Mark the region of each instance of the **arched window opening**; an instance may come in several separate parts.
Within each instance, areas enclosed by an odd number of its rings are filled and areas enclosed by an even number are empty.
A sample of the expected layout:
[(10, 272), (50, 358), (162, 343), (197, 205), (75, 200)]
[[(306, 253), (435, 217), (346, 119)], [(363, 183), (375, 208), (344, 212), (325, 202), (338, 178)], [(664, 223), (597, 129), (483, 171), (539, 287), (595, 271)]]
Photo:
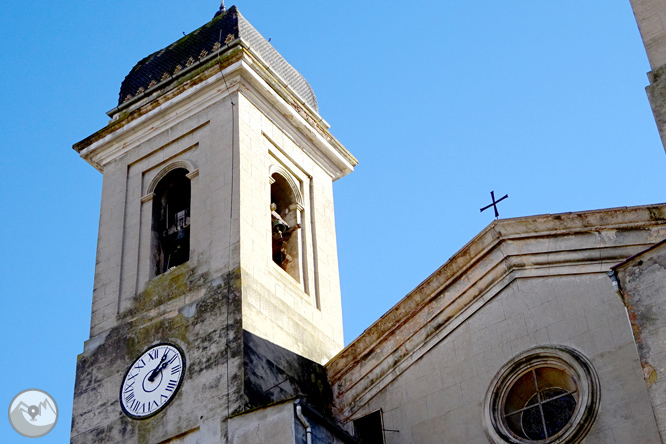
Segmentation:
[(290, 185), (282, 175), (276, 173), (271, 176), (274, 181), (271, 185), (271, 220), (272, 254), (273, 261), (297, 281), (300, 282), (299, 263), (299, 244), (297, 231), (300, 227), (299, 220), (299, 206)]
[(187, 176), (188, 170), (180, 168), (168, 173), (156, 186), (153, 201), (153, 216), (152, 220), (153, 242), (153, 252), (154, 274), (159, 275), (171, 268), (183, 264), (189, 260), (190, 241), (190, 219), (191, 185), (190, 180)]

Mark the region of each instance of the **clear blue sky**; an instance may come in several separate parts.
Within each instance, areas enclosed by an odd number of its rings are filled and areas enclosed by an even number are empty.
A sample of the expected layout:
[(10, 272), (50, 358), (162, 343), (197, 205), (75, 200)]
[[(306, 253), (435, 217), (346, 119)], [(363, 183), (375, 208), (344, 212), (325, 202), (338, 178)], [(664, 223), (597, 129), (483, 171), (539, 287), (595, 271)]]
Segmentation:
[[(511, 197), (500, 205), (502, 218), (663, 202), (665, 157), (644, 91), (649, 67), (628, 0), (560, 0), (556, 2), (476, 0), (453, 2), (372, 0), (352, 3), (297, 0), (267, 1), (237, 0), (241, 12), (311, 83), (333, 134), (361, 161), (355, 172), (335, 183), (339, 254), (347, 344), (492, 221), (490, 212), (480, 213), (492, 190)], [(0, 144), (2, 148), (0, 258), (3, 333), (0, 345), (0, 407), (7, 408), (12, 397), (25, 388), (40, 388), (51, 393), (59, 404), (61, 417), (53, 432), (36, 443), (68, 442), (76, 358), (88, 334), (101, 183), (101, 175), (77, 156), (70, 146), (107, 124), (105, 112), (115, 106), (121, 81), (137, 61), (209, 21), (219, 4), (216, 0), (160, 1), (4, 1), (0, 36)], [(12, 431), (6, 419), (0, 419), (0, 442), (29, 442)]]

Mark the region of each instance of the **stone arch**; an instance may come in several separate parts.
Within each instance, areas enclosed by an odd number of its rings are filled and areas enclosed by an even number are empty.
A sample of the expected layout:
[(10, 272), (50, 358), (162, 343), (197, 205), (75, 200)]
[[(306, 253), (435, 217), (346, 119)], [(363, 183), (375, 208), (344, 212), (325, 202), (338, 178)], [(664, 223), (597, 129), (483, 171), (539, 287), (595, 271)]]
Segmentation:
[(302, 259), (300, 230), (301, 226), (301, 214), (304, 209), (302, 196), (298, 182), (285, 168), (279, 165), (273, 164), (269, 169), (272, 252), (272, 260), (297, 282), (301, 283), (301, 263)]
[(198, 170), (195, 163), (189, 160), (184, 159), (182, 160), (177, 160), (170, 163), (161, 170), (152, 180), (149, 185), (147, 190), (146, 195), (142, 200), (146, 200), (146, 197), (152, 198), (154, 196), (155, 190), (160, 181), (168, 174), (172, 171), (176, 169), (184, 169), (188, 171), (188, 175), (187, 175), (190, 179), (196, 176), (198, 172)]
[(289, 185), (293, 194), (295, 200), (300, 210), (304, 210), (304, 202), (300, 188), (297, 184), (296, 180), (287, 169), (280, 165), (272, 164), (269, 168), (269, 180), (272, 185), (274, 179), (271, 177), (275, 174), (278, 174), (284, 178)]

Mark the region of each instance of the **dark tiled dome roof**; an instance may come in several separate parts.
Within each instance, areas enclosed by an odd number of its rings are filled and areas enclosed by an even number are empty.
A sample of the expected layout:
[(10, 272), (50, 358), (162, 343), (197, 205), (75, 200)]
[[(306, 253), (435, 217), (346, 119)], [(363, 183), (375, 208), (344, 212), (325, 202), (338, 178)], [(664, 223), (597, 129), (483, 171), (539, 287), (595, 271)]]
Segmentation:
[(312, 89), (303, 76), (288, 63), (282, 57), (237, 10), (235, 5), (225, 12), (217, 15), (210, 22), (167, 47), (150, 55), (137, 63), (122, 83), (119, 95), (119, 106), (163, 82), (177, 77), (180, 72), (215, 53), (227, 44), (239, 38), (243, 39), (299, 96), (306, 103), (318, 112), (317, 100)]

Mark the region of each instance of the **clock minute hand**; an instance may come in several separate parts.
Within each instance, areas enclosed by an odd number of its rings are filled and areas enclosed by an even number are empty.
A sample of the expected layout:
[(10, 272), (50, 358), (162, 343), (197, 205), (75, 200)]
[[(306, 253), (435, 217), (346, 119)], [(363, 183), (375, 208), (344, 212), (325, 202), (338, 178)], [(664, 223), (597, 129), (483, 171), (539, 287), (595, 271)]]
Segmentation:
[(163, 368), (169, 363), (165, 362), (168, 354), (168, 350), (167, 350), (156, 367), (155, 368), (151, 373), (148, 379), (149, 382), (153, 382), (156, 377)]

